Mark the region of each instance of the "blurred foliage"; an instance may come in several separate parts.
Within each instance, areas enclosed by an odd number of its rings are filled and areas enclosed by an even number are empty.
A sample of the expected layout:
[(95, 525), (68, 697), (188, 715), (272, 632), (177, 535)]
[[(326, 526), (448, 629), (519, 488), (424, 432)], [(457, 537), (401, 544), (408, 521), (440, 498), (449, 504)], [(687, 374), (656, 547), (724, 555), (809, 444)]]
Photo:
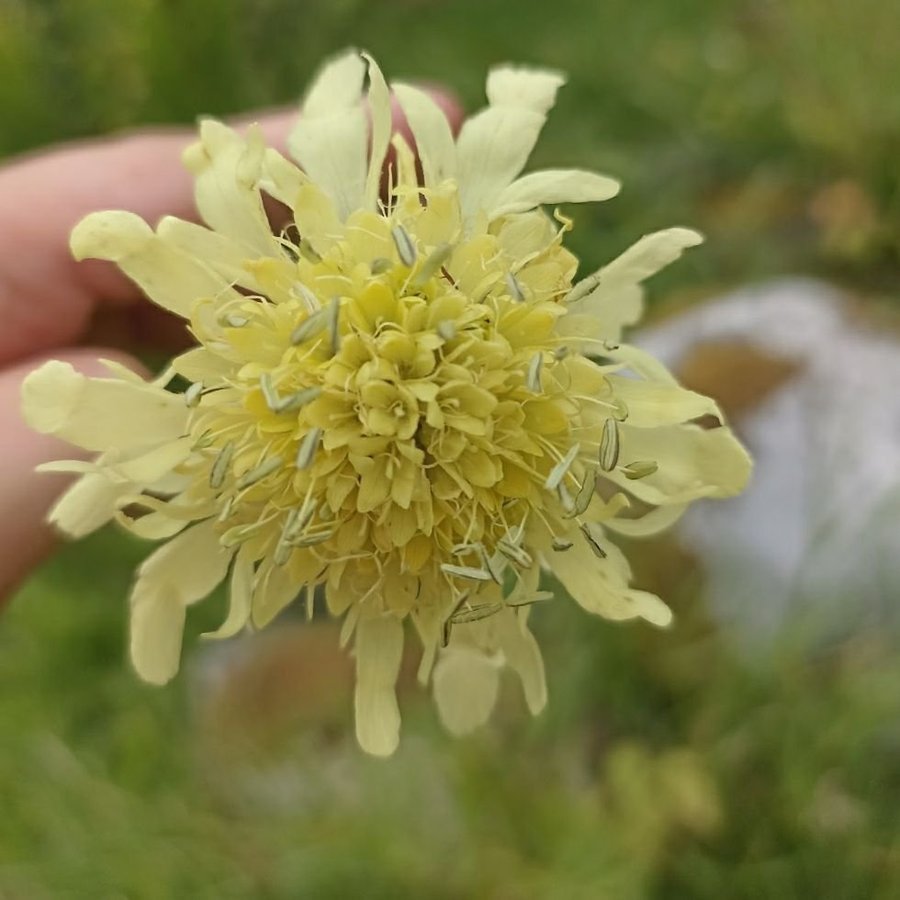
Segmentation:
[[(790, 636), (763, 660), (744, 658), (705, 616), (697, 578), (678, 563), (664, 576), (680, 611), (678, 628), (666, 634), (590, 621), (562, 602), (536, 611), (550, 679), (551, 706), (533, 723), (511, 690), (495, 727), (460, 743), (445, 738), (415, 691), (404, 691), (407, 720), (401, 753), (387, 764), (363, 758), (352, 741), (350, 699), (327, 624), (284, 633), (278, 666), (265, 639), (202, 652), (192, 646), (187, 675), (162, 691), (139, 685), (123, 663), (125, 598), (131, 571), (145, 548), (106, 532), (62, 554), (19, 593), (0, 630), (0, 898), (336, 897), (635, 898), (893, 898), (900, 895), (900, 661), (888, 635), (859, 635), (812, 651)], [(11, 154), (63, 139), (295, 101), (322, 56), (354, 43), (378, 55), (389, 75), (450, 82), (474, 109), (488, 65), (506, 59), (559, 67), (571, 76), (537, 153), (537, 163), (589, 165), (623, 178), (623, 197), (576, 214), (575, 249), (595, 264), (643, 232), (677, 223), (700, 226), (711, 242), (655, 285), (654, 294), (677, 304), (734, 284), (792, 270), (831, 275), (863, 294), (888, 296), (897, 287), (900, 131), (899, 7), (891, 0), (679, 0), (555, 0), (305, 0), (0, 0), (0, 154)], [(194, 636), (221, 611), (214, 600), (190, 621)]]

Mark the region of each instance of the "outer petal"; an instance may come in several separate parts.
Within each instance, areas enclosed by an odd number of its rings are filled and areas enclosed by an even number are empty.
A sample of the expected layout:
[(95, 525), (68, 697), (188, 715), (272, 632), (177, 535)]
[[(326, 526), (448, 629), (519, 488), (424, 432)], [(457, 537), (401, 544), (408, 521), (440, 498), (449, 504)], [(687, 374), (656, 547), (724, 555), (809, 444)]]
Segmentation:
[(159, 387), (119, 379), (91, 378), (78, 373), (70, 364), (56, 360), (47, 362), (26, 377), (22, 389), (23, 414), (27, 423), (37, 431), (55, 435), (87, 450), (106, 451), (113, 449), (125, 451), (153, 443), (174, 440), (184, 434), (186, 427), (187, 411), (181, 398)]
[(189, 317), (193, 304), (198, 298), (217, 297), (229, 292), (231, 286), (223, 278), (174, 246), (159, 238), (141, 218), (124, 210), (91, 213), (75, 226), (70, 238), (70, 247), (75, 259), (96, 258), (115, 262), (124, 273), (141, 288), (154, 303), (185, 318)]
[(746, 485), (752, 469), (752, 462), (747, 452), (727, 427), (707, 429), (691, 424), (678, 425), (655, 428), (638, 428), (625, 423), (620, 424), (620, 464), (640, 460), (655, 460), (658, 464), (658, 471), (638, 480), (630, 481), (616, 469), (605, 476), (643, 501), (656, 505), (682, 504), (703, 497), (729, 497), (740, 493)]
[(599, 559), (578, 535), (573, 547), (567, 551), (548, 555), (546, 563), (575, 601), (589, 612), (614, 620), (623, 620), (640, 617), (660, 627), (665, 627), (672, 621), (671, 612), (661, 600), (653, 594), (628, 588), (630, 570), (622, 552), (608, 541), (603, 545), (608, 557)]
[(244, 261), (258, 258), (258, 254), (246, 245), (226, 235), (174, 217), (165, 217), (158, 223), (157, 234), (162, 240), (198, 260), (228, 283), (237, 284), (264, 294), (266, 288), (259, 284), (251, 272), (243, 266)]
[(250, 618), (254, 568), (253, 559), (243, 545), (235, 557), (232, 569), (229, 592), (229, 611), (225, 621), (216, 631), (204, 633), (202, 637), (210, 639), (223, 639), (232, 637), (241, 631), (247, 624)]
[(637, 427), (652, 427), (677, 424), (711, 414), (721, 420), (722, 415), (717, 405), (711, 398), (680, 387), (676, 384), (653, 382), (611, 374), (606, 377), (614, 390), (616, 397), (624, 402), (628, 410), (628, 424)]
[(457, 736), (468, 734), (485, 723), (488, 719), (495, 705), (499, 686), (499, 668), (498, 661), (472, 646), (454, 647), (451, 640), (451, 646), (440, 654), (433, 673), (434, 695), (441, 721), (449, 732)]
[(368, 74), (369, 82), (368, 101), (371, 120), (371, 148), (365, 190), (365, 207), (370, 210), (377, 209), (380, 193), (381, 177), (387, 152), (390, 145), (392, 126), (392, 116), (390, 94), (382, 73), (374, 59), (364, 52), (363, 57), (368, 64)]
[(503, 190), (489, 214), (490, 220), (506, 214), (525, 212), (544, 204), (557, 204), (575, 202), (601, 202), (616, 196), (620, 189), (620, 183), (614, 179), (589, 171), (573, 169), (536, 171), (517, 179)]
[(425, 92), (406, 84), (394, 82), (392, 87), (410, 126), (422, 164), (425, 186), (436, 187), (446, 179), (456, 177), (456, 148), (450, 125), (443, 111)]
[(360, 619), (356, 628), (355, 648), (357, 677), (355, 696), (356, 733), (360, 745), (366, 752), (378, 756), (389, 756), (395, 751), (399, 741), (400, 716), (395, 693), (395, 685), (401, 663), (403, 643), (403, 626), (401, 620), (389, 615)]
[(670, 527), (677, 522), (687, 509), (687, 504), (675, 504), (657, 507), (644, 515), (636, 518), (616, 517), (604, 520), (603, 524), (606, 529), (619, 534), (630, 537), (647, 537), (658, 533)]
[(497, 616), (496, 631), (498, 642), (507, 663), (518, 675), (521, 681), (527, 705), (532, 715), (536, 715), (542, 711), (547, 701), (547, 692), (544, 665), (540, 649), (532, 633), (527, 627), (524, 615), (518, 615), (512, 610), (504, 610)]
[(471, 223), (481, 211), (488, 212), (493, 209), (502, 192), (522, 170), (535, 144), (558, 89), (565, 81), (558, 73), (504, 67), (491, 72), (488, 79), (487, 92), (490, 105), (463, 124), (457, 143), (458, 179), (464, 222)]
[(363, 206), (367, 173), (367, 119), (361, 101), (366, 65), (356, 51), (350, 51), (326, 64), (306, 95), (301, 117), (288, 138), (288, 145), (292, 154), (310, 178), (324, 190), (334, 202), (341, 221), (353, 211)]
[(79, 479), (63, 493), (50, 512), (47, 520), (71, 538), (80, 538), (96, 530), (106, 524), (115, 515), (120, 500), (136, 489), (131, 482), (112, 479), (103, 473), (88, 473)]
[(213, 520), (209, 520), (184, 531), (161, 547), (141, 565), (131, 598), (131, 657), (136, 670), (145, 681), (163, 685), (177, 673), (186, 607), (207, 596), (225, 575), (232, 554), (220, 547)]
[(268, 624), (284, 609), (298, 597), (303, 586), (292, 579), (286, 568), (268, 563), (264, 563), (257, 572), (252, 597), (252, 622), (255, 628), (263, 628)]
[(568, 296), (569, 315), (560, 322), (560, 332), (597, 340), (617, 340), (623, 327), (633, 324), (640, 318), (642, 311), (642, 293), (640, 283), (680, 257), (684, 249), (702, 243), (702, 236), (695, 231), (684, 228), (673, 228), (644, 236), (611, 263), (577, 283)]
[(195, 177), (195, 201), (204, 221), (213, 229), (242, 245), (245, 255), (279, 256), (279, 250), (264, 210), (258, 187), (266, 148), (261, 132), (255, 127), (250, 130), (246, 140), (221, 122), (208, 119), (200, 122), (200, 141), (185, 150), (184, 161)]

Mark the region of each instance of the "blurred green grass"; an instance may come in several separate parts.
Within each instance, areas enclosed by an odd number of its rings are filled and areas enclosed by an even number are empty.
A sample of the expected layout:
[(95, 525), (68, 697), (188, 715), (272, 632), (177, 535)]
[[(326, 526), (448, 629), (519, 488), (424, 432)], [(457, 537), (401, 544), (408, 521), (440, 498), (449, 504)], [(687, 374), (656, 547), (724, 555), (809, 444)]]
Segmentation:
[[(705, 616), (698, 577), (677, 568), (667, 591), (679, 610), (679, 628), (664, 635), (587, 620), (561, 603), (539, 610), (538, 627), (546, 649), (552, 704), (534, 723), (511, 691), (495, 727), (460, 743), (443, 736), (426, 704), (408, 692), (404, 746), (386, 765), (361, 757), (352, 740), (349, 696), (327, 690), (328, 672), (296, 684), (298, 713), (280, 694), (263, 712), (222, 701), (214, 677), (225, 657), (189, 651), (188, 675), (161, 691), (138, 684), (123, 661), (127, 583), (145, 548), (111, 532), (62, 551), (15, 597), (0, 631), (0, 894), (4, 898), (337, 897), (642, 898), (892, 898), (900, 895), (900, 691), (900, 662), (892, 636), (862, 634), (812, 653), (790, 634), (766, 660), (741, 659)], [(594, 210), (578, 210), (574, 245), (594, 265), (645, 231), (678, 223), (696, 225), (711, 237), (706, 246), (653, 285), (654, 303), (683, 304), (736, 284), (793, 271), (825, 275), (873, 301), (896, 296), (900, 128), (900, 63), (894, 47), (900, 14), (891, 0), (792, 0), (785, 2), (522, 0), (516, 3), (467, 0), (119, 0), (0, 0), (0, 155), (131, 126), (294, 102), (322, 56), (353, 43), (371, 49), (391, 76), (447, 81), (475, 108), (489, 64), (510, 60), (560, 67), (571, 75), (534, 162), (591, 166), (623, 178), (623, 196)], [(220, 611), (215, 600), (193, 615), (188, 643)], [(241, 728), (241, 713), (271, 721), (270, 730)], [(315, 625), (308, 640), (333, 640)]]

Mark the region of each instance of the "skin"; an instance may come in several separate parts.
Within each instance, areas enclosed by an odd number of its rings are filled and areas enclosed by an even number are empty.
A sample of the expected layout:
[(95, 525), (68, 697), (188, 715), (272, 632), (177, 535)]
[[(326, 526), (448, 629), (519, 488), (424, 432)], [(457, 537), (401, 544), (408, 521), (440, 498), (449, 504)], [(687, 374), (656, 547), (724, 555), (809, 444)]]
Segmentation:
[[(186, 340), (182, 323), (150, 304), (112, 264), (98, 261), (75, 262), (68, 251), (69, 232), (84, 215), (100, 209), (127, 209), (154, 223), (165, 214), (193, 219), (192, 184), (180, 161), (182, 150), (196, 138), (192, 130), (171, 129), (140, 132), (59, 146), (8, 162), (0, 168), (0, 395), (0, 549), (0, 603), (52, 549), (57, 540), (43, 519), (66, 483), (66, 476), (34, 473), (34, 466), (49, 460), (75, 457), (70, 445), (31, 431), (21, 419), (19, 398), (22, 379), (48, 357), (67, 361), (87, 375), (104, 374), (96, 358), (114, 358), (139, 371), (143, 369), (132, 353), (140, 349), (174, 350)], [(245, 118), (233, 125), (257, 120), (271, 145), (282, 148), (296, 113), (276, 111)], [(457, 101), (438, 88), (430, 91), (456, 128), (462, 117)], [(395, 127), (409, 135), (395, 106)]]

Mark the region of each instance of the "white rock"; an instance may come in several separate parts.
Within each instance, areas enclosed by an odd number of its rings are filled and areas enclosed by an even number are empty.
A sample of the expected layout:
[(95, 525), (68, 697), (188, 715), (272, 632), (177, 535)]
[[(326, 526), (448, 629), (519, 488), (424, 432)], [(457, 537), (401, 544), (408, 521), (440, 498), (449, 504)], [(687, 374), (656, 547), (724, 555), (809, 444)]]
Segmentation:
[(797, 362), (797, 371), (750, 412), (732, 423), (756, 459), (756, 471), (747, 493), (731, 501), (698, 503), (683, 520), (680, 535), (704, 560), (714, 612), (748, 641), (773, 640), (788, 621), (802, 620), (820, 638), (866, 624), (900, 624), (900, 342), (896, 335), (876, 332), (850, 320), (844, 298), (832, 288), (813, 281), (789, 280), (733, 293), (637, 334), (635, 342), (666, 361), (675, 371), (692, 349), (704, 344), (744, 342), (766, 354)]

